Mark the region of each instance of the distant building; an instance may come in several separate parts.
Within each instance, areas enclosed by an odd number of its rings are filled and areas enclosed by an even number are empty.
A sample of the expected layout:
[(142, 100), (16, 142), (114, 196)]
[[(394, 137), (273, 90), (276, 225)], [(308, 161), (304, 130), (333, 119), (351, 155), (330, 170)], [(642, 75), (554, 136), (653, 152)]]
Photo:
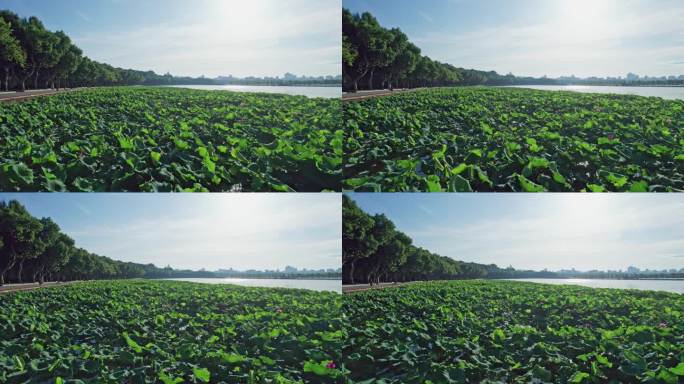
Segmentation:
[(640, 269), (636, 267), (632, 266), (629, 266), (627, 269), (627, 273), (637, 274), (640, 273)]

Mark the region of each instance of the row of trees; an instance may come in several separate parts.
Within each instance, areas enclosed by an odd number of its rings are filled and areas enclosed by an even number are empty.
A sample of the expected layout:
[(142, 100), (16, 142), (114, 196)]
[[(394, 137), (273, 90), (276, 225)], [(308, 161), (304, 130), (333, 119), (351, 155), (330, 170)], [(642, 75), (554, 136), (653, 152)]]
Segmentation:
[(169, 266), (160, 269), (153, 264), (143, 264), (119, 261), (92, 253), (76, 246), (74, 240), (61, 231), (60, 227), (51, 218), (37, 218), (31, 215), (21, 203), (15, 200), (8, 201), (0, 201), (0, 286), (6, 283), (42, 282), (55, 280), (62, 281), (105, 279), (151, 278), (207, 278), (230, 277), (291, 278), (339, 278), (339, 272), (301, 271), (294, 273), (259, 271), (248, 272), (232, 271), (176, 270)]
[(61, 231), (60, 227), (50, 218), (37, 218), (31, 215), (23, 205), (14, 199), (8, 202), (0, 200), (0, 286), (6, 283), (39, 282), (57, 280), (62, 281), (104, 279), (193, 277), (215, 277), (213, 272), (182, 270), (176, 270), (170, 267), (159, 268), (152, 264), (142, 264), (118, 261), (104, 256), (97, 255), (76, 246), (74, 240)]
[(348, 196), (343, 195), (343, 279), (345, 284), (364, 283), (373, 284), (390, 281), (441, 280), (485, 277), (489, 270), (499, 269), (494, 265), (484, 265), (459, 261), (436, 254), (412, 244), (412, 239), (396, 228), (392, 221), (383, 214), (370, 215), (366, 213)]
[(412, 244), (412, 239), (396, 228), (392, 221), (383, 214), (368, 215), (349, 196), (343, 195), (343, 229), (342, 233), (343, 259), (343, 284), (361, 283), (374, 285), (383, 282), (399, 282), (429, 280), (445, 280), (478, 278), (499, 279), (544, 278), (633, 279), (675, 279), (684, 277), (684, 269), (676, 270), (625, 272), (617, 271), (600, 271), (596, 270), (583, 272), (574, 270), (550, 271), (519, 270), (512, 267), (501, 268), (494, 264), (482, 264), (460, 261), (436, 254)]
[(503, 76), (493, 71), (489, 72), (459, 68), (447, 63), (442, 63), (421, 54), (421, 50), (409, 40), (407, 36), (398, 28), (389, 29), (382, 27), (375, 17), (369, 13), (353, 14), (347, 9), (343, 9), (343, 43), (342, 48), (343, 70), (343, 86), (345, 90), (356, 91), (360, 89), (372, 89), (401, 87), (405, 88), (443, 86), (478, 85), (509, 85), (517, 83), (517, 78), (511, 74)]
[(52, 32), (47, 29), (37, 17), (23, 18), (8, 10), (0, 10), (0, 89), (23, 91), (27, 89), (94, 86), (133, 85), (203, 84), (210, 80), (202, 78), (174, 77), (169, 74), (159, 75), (152, 71), (141, 71), (118, 68), (86, 58), (82, 52), (63, 31)]
[(117, 261), (91, 253), (84, 249), (76, 247), (73, 239), (61, 231), (60, 227), (50, 218), (35, 218), (16, 199), (8, 202), (0, 201), (0, 286), (9, 281), (18, 283), (25, 282), (42, 282), (48, 279), (71, 280), (88, 279), (123, 278), (143, 277), (145, 273), (144, 267), (138, 264)]

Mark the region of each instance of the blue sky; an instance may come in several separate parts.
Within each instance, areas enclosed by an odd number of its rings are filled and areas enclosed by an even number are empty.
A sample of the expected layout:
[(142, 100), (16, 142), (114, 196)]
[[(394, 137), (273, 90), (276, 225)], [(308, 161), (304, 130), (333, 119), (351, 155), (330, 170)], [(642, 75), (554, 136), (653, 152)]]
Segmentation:
[(679, 0), (539, 0), (343, 0), (343, 6), (354, 12), (370, 11), (386, 27), (399, 27), (430, 57), (462, 67), (525, 75), (558, 77), (562, 75), (591, 76), (624, 76), (629, 72), (654, 76), (684, 74), (684, 2)]
[(50, 217), (82, 247), (92, 252), (119, 260), (183, 268), (215, 270), (220, 268), (251, 269), (281, 269), (287, 265), (303, 268), (341, 268), (341, 220), (340, 209), (341, 199), (339, 194), (137, 194), (133, 193), (115, 194), (106, 193), (88, 194), (71, 193), (59, 194), (0, 193), (0, 200), (19, 199), (35, 217)]
[(299, 74), (318, 75), (333, 75), (341, 73), (341, 0), (251, 0), (247, 1), (213, 0), (1, 0), (0, 9), (9, 9), (24, 17), (35, 15), (41, 19), (50, 30), (64, 30), (89, 57), (121, 67), (145, 70), (151, 69), (159, 73), (171, 72), (176, 75), (207, 76), (227, 75), (244, 76), (281, 75), (287, 71)]
[(400, 230), (412, 237), (416, 245), (455, 259), (516, 268), (556, 270), (575, 267), (579, 270), (602, 269), (625, 269), (631, 265), (643, 268), (684, 268), (684, 199), (676, 194), (664, 195), (630, 194), (473, 194), (349, 194), (366, 212), (386, 214)]

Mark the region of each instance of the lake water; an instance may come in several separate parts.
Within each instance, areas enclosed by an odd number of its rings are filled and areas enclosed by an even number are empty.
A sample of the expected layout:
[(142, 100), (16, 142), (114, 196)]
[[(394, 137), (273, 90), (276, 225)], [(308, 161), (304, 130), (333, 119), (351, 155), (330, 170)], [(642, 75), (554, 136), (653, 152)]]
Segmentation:
[(273, 93), (292, 95), (300, 95), (309, 97), (336, 98), (340, 98), (342, 94), (342, 87), (312, 86), (259, 86), (237, 85), (174, 85), (170, 87), (185, 88), (203, 90), (215, 90), (239, 92)]
[(612, 86), (595, 86), (573, 85), (564, 86), (548, 85), (533, 85), (517, 86), (509, 86), (509, 87), (520, 88), (555, 91), (570, 91), (586, 93), (603, 93), (626, 94), (644, 96), (654, 96), (672, 100), (677, 99), (684, 100), (684, 87), (634, 87)]
[(665, 291), (684, 294), (684, 280), (622, 280), (600, 279), (555, 279), (533, 278), (527, 279), (505, 279), (507, 280), (533, 282), (535, 283), (554, 284), (558, 285), (563, 284), (578, 285), (595, 288), (637, 289), (642, 290)]
[(172, 279), (164, 279), (168, 280), (182, 281), (211, 284), (232, 284), (244, 286), (255, 287), (282, 288), (293, 288), (306, 289), (318, 291), (332, 291), (341, 293), (342, 289), (342, 284), (341, 280), (318, 280), (296, 279), (258, 279), (236, 278), (176, 278)]

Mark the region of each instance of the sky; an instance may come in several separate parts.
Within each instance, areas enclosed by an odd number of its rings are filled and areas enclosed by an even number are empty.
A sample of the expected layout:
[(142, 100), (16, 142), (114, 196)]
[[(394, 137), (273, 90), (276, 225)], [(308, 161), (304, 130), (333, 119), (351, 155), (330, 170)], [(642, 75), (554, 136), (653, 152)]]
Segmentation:
[(169, 72), (175, 75), (215, 77), (219, 75), (250, 76), (275, 76), (290, 72), (300, 75), (338, 75), (341, 71), (341, 0), (191, 0), (0, 0), (0, 9), (9, 9), (23, 17), (38, 16), (49, 30), (64, 30), (89, 58), (119, 67), (154, 71), (161, 74)]
[(653, 269), (684, 268), (684, 198), (677, 194), (660, 195), (642, 194), (582, 194), (578, 193), (528, 194), (366, 194), (354, 193), (349, 195), (363, 210), (372, 214), (383, 213), (394, 222), (398, 229), (411, 237), (415, 245), (453, 259), (507, 267), (511, 264), (515, 269), (554, 270), (575, 268), (579, 270), (626, 270), (628, 266)]
[(461, 67), (496, 71), (502, 74), (512, 73), (519, 76), (554, 77), (574, 75), (579, 77), (600, 76), (624, 76), (629, 72), (651, 76), (684, 75), (684, 2), (679, 0), (422, 0), (343, 0), (343, 5), (354, 13), (370, 11), (384, 27), (400, 27), (426, 56)]
[(220, 268), (249, 269), (282, 269), (288, 265), (300, 268), (316, 269), (341, 268), (341, 198), (339, 194), (272, 194), (268, 193), (220, 194), (138, 194), (134, 193), (60, 194), (0, 193), (0, 200), (18, 199), (35, 217), (51, 217), (79, 246), (91, 252), (118, 260), (178, 268), (215, 270)]

